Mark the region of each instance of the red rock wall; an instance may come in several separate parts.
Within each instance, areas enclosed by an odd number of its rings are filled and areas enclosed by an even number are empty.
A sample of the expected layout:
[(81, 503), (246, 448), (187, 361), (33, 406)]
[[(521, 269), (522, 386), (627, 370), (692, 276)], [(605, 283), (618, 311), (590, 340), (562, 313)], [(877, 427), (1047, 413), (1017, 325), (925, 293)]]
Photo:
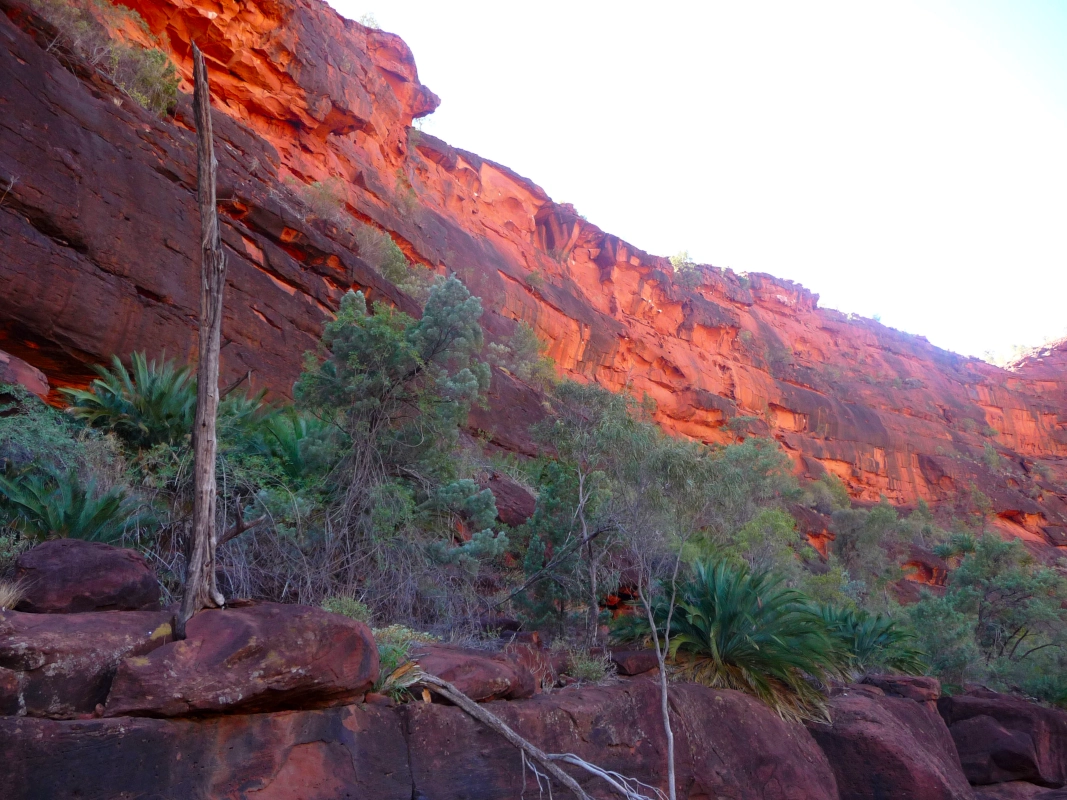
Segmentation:
[[(974, 488), (990, 497), (1000, 528), (1045, 547), (1067, 526), (1067, 342), (1004, 370), (941, 350), (921, 338), (818, 307), (818, 296), (791, 282), (706, 268), (701, 288), (688, 289), (673, 278), (670, 264), (594, 227), (515, 172), (426, 135), (410, 135), (410, 123), (436, 108), (437, 98), (419, 83), (412, 54), (398, 37), (344, 20), (318, 0), (251, 1), (123, 0), (140, 13), (187, 78), (192, 37), (208, 56), (216, 105), (221, 207), (230, 262), (223, 360), (226, 378), (252, 370), (255, 382), (285, 393), (343, 291), (357, 286), (410, 310), (413, 304), (359, 258), (353, 239), (336, 224), (313, 220), (296, 200), (291, 185), (336, 178), (348, 214), (387, 230), (410, 257), (439, 271), (457, 271), (486, 303), (489, 334), (506, 335), (518, 319), (532, 324), (565, 375), (653, 396), (666, 429), (711, 442), (735, 438), (725, 423), (739, 416), (742, 434), (774, 435), (809, 476), (829, 471), (844, 479), (855, 499), (969, 503)], [(78, 79), (13, 24), (4, 23), (0, 46), (0, 173), (21, 176), (0, 212), (0, 347), (44, 371), (55, 386), (87, 381), (86, 364), (137, 348), (187, 357), (194, 352), (197, 252), (190, 105), (184, 97), (173, 120), (157, 121), (98, 79)], [(476, 421), (506, 446), (523, 449), (522, 421), (538, 402), (521, 384), (496, 374), (494, 414)], [(24, 30), (35, 24), (15, 0), (0, 0), (0, 7)]]

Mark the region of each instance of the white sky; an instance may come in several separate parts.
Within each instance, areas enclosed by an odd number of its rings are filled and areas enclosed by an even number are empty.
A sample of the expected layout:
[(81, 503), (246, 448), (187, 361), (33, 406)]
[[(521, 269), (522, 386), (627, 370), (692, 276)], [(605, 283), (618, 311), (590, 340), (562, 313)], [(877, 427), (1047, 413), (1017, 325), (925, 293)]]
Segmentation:
[(383, 29), (399, 33), (413, 49), (421, 80), (442, 98), (441, 108), (425, 122), (424, 130), (529, 176), (559, 202), (572, 202), (590, 221), (652, 253), (670, 255), (685, 248), (696, 261), (790, 278), (821, 294), (821, 305), (873, 317), (967, 355), (1008, 354), (1012, 348), (1067, 334), (1067, 0), (887, 0), (645, 3), (540, 0), (536, 3), (464, 0), (329, 0), (346, 17), (372, 12)]

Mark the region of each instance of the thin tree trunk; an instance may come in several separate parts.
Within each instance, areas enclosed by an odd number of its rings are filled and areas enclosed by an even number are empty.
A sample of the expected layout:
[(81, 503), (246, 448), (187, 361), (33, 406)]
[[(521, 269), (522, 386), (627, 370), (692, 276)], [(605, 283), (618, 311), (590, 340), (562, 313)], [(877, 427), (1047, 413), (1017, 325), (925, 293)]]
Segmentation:
[(197, 401), (193, 437), (194, 459), (194, 501), (192, 546), (187, 566), (183, 600), (174, 625), (175, 638), (184, 639), (187, 621), (201, 608), (223, 606), (225, 601), (215, 584), (216, 516), (216, 419), (219, 400), (218, 378), (219, 374), (220, 340), (226, 262), (222, 246), (216, 207), (216, 162), (213, 151), (208, 79), (202, 53), (193, 42), (194, 78), (194, 107), (198, 144), (198, 196), (201, 225), (201, 277)]
[(645, 571), (649, 581), (647, 592), (642, 576), (638, 580), (638, 593), (650, 626), (659, 669), (661, 715), (667, 746), (668, 796), (669, 800), (677, 800), (675, 752), (675, 742), (670, 719), (668, 677), (666, 667), (666, 659), (670, 649), (670, 632), (677, 595), (677, 578), (681, 561), (680, 551), (676, 558), (671, 580), (671, 595), (664, 637), (660, 639), (652, 605), (651, 586), (651, 570)]

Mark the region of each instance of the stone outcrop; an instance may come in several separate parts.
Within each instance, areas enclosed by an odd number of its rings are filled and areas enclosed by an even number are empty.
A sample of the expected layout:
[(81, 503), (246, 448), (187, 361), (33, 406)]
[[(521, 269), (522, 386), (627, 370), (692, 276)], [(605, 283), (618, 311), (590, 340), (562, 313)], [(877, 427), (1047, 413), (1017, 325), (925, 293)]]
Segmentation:
[[(417, 702), (394, 709), (359, 704), (319, 710), (183, 719), (116, 718), (61, 722), (14, 717), (0, 717), (0, 763), (4, 764), (5, 799), (77, 797), (93, 800), (151, 795), (162, 800), (215, 797), (320, 800), (348, 798), (447, 800), (512, 800), (521, 794), (524, 777), (520, 752), (453, 706)], [(679, 686), (674, 700), (680, 798), (742, 798), (756, 800), (837, 800), (837, 791), (829, 765), (802, 725), (787, 724), (759, 702), (734, 692)], [(658, 689), (653, 681), (633, 681), (612, 687), (569, 689), (523, 701), (491, 703), (490, 709), (537, 744), (554, 752), (570, 752), (661, 787), (665, 747), (658, 712)], [(583, 776), (580, 781), (598, 797), (607, 797), (604, 787)], [(537, 795), (534, 776), (526, 771), (526, 796)]]
[(171, 635), (170, 614), (162, 611), (110, 612), (75, 614), (34, 614), (0, 611), (0, 709), (7, 709), (3, 713), (63, 719), (91, 715), (106, 702), (116, 670), (126, 657), (144, 655), (164, 644)]
[[(816, 295), (786, 280), (701, 267), (698, 281), (678, 280), (668, 263), (602, 231), (513, 171), (411, 129), (412, 120), (433, 111), (438, 99), (419, 82), (412, 54), (398, 37), (343, 19), (318, 0), (201, 3), (194, 0), (122, 0), (143, 16), (151, 33), (127, 31), (123, 35), (159, 42), (187, 81), (194, 36), (208, 57), (214, 98), (222, 225), (229, 266), (222, 365), (224, 382), (252, 370), (254, 383), (285, 395), (343, 292), (352, 287), (417, 314), (415, 305), (362, 259), (350, 228), (356, 219), (387, 232), (414, 261), (440, 272), (456, 271), (484, 300), (490, 339), (506, 338), (520, 319), (533, 327), (564, 375), (648, 394), (658, 402), (658, 420), (671, 431), (717, 443), (752, 434), (774, 436), (806, 475), (838, 474), (858, 500), (968, 504), (976, 487), (988, 497), (1002, 532), (1022, 537), (1037, 550), (1067, 545), (1067, 342), (1049, 346), (1005, 370), (935, 348), (927, 340), (818, 307)], [(0, 102), (0, 176), (20, 176), (0, 209), (0, 268), (6, 301), (0, 309), (0, 348), (43, 372), (54, 386), (83, 385), (91, 376), (89, 365), (138, 348), (185, 358), (193, 353), (198, 254), (190, 104), (184, 95), (173, 118), (156, 119), (97, 77), (76, 77), (32, 38), (33, 16), (18, 0), (0, 0)], [(470, 425), (507, 450), (531, 452), (526, 426), (542, 412), (536, 392), (498, 370), (487, 411), (475, 409)], [(302, 200), (315, 182), (333, 192), (336, 209), (314, 210)]]
[(14, 579), (24, 587), (24, 597), (17, 606), (17, 610), (35, 613), (67, 614), (100, 611), (158, 610), (160, 605), (160, 588), (155, 574), (142, 555), (134, 550), (74, 539), (57, 539), (44, 542), (21, 554), (16, 560)]
[[(766, 798), (837, 798), (834, 779), (826, 760), (802, 726), (785, 722), (760, 702), (736, 692), (711, 690), (692, 685), (679, 685), (672, 691), (679, 797)], [(663, 787), (664, 736), (660, 720), (658, 686), (654, 681), (634, 680), (612, 687), (591, 687), (545, 695), (527, 701), (493, 704), (491, 710), (542, 748), (552, 752), (568, 752), (655, 786)], [(410, 704), (402, 707), (410, 747), (412, 778), (417, 792), (428, 800), (475, 796), (489, 800), (518, 797), (523, 787), (521, 757), (515, 749), (456, 708), (437, 704)], [(594, 780), (585, 775), (579, 780), (588, 791), (596, 787)], [(527, 793), (534, 778), (526, 774)], [(595, 796), (604, 796), (602, 786)]]
[(981, 689), (966, 694), (941, 698), (937, 705), (954, 740), (965, 772), (971, 783), (979, 785), (1021, 781), (1052, 788), (1063, 787), (1067, 782), (1067, 712), (1030, 703), (1018, 698)]
[(417, 660), (424, 671), (451, 683), (464, 694), (476, 701), (481, 702), (500, 699), (520, 699), (532, 697), (541, 688), (533, 673), (527, 665), (505, 653), (480, 652), (445, 644), (425, 644), (413, 646), (410, 653), (412, 659)]
[(41, 397), (47, 397), (49, 393), (49, 386), (47, 378), (43, 373), (23, 360), (0, 350), (0, 383), (14, 384), (23, 386), (31, 392)]
[(224, 716), (198, 720), (125, 718), (62, 722), (14, 717), (0, 718), (0, 760), (5, 800), (37, 800), (78, 797), (87, 800), (145, 797), (173, 800), (228, 798), (247, 800), (335, 800), (343, 798), (372, 798), (376, 800), (412, 800), (412, 787), (401, 721), (394, 712), (370, 707), (345, 706), (323, 710)]
[(901, 687), (902, 695), (892, 696), (873, 684), (863, 684), (847, 688), (830, 700), (831, 724), (808, 724), (813, 736), (826, 755), (835, 774), (841, 800), (972, 800), (973, 792), (964, 774), (947, 728), (935, 709), (929, 707), (931, 687), (905, 683)]
[(103, 713), (107, 716), (142, 716), (167, 717), (214, 713), (246, 713), (295, 709), (311, 709), (348, 704), (362, 697), (379, 677), (378, 649), (366, 624), (312, 607), (266, 603), (259, 603), (218, 610), (203, 610), (188, 622), (185, 640), (168, 642), (145, 656), (128, 657), (118, 666)]

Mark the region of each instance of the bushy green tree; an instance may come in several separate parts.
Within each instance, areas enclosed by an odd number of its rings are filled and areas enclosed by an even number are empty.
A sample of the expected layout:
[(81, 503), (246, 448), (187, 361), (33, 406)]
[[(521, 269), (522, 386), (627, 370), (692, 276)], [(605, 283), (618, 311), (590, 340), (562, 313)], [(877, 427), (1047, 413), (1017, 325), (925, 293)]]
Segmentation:
[(859, 604), (884, 609), (892, 604), (889, 592), (889, 585), (902, 578), (901, 558), (904, 544), (896, 511), (884, 500), (872, 509), (844, 509), (833, 512), (830, 529), (835, 535), (832, 545), (832, 552), (849, 574)]
[(915, 629), (919, 632), (934, 667), (950, 684), (960, 685), (966, 680), (984, 680), (1004, 688), (1027, 688), (1053, 699), (1066, 688), (1061, 676), (1067, 639), (1067, 582), (1058, 571), (1038, 563), (1019, 540), (1005, 541), (995, 534), (957, 534), (937, 552), (959, 565), (951, 574), (944, 597), (927, 596), (909, 610)]
[(380, 304), (370, 314), (361, 292), (346, 294), (336, 319), (327, 324), (319, 354), (310, 356), (294, 392), (301, 410), (316, 416), (333, 433), (334, 465), (326, 480), (329, 513), (323, 524), (340, 533), (341, 551), (332, 559), (342, 565), (342, 584), (365, 582), (368, 569), (385, 576), (395, 567), (405, 572), (394, 583), (418, 584), (412, 592), (423, 597), (448, 590), (412, 576), (422, 568), (411, 562), (426, 558), (474, 571), (479, 560), (499, 556), (508, 540), (492, 527), (496, 516), (495, 498), (457, 470), (458, 433), (472, 403), (479, 402), (489, 383), (489, 367), (478, 359), (484, 341), (479, 322), (482, 307), (457, 278), (439, 279), (431, 289), (419, 320)]

